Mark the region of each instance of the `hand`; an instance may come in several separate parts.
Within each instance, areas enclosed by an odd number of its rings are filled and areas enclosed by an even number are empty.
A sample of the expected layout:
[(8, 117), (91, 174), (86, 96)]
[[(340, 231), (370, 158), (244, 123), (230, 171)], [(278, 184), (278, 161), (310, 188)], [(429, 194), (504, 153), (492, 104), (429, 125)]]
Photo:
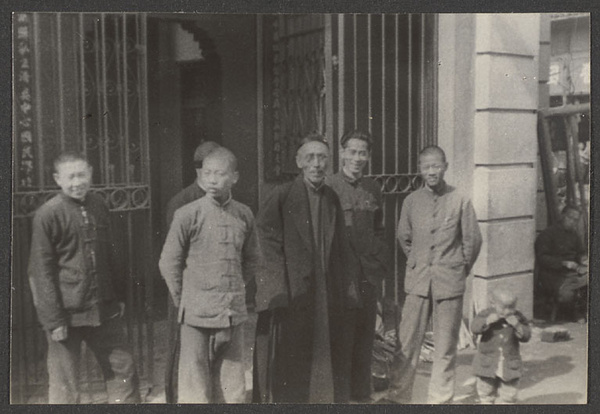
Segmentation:
[(573, 261), (562, 261), (562, 263), (563, 267), (564, 267), (571, 270), (575, 270), (578, 268), (579, 264)]
[(515, 314), (512, 314), (508, 316), (505, 319), (508, 324), (514, 327), (520, 322)]
[(66, 340), (68, 335), (68, 327), (66, 326), (61, 326), (51, 331), (51, 338), (53, 341), (58, 342)]
[(500, 319), (499, 315), (498, 314), (494, 312), (487, 316), (486, 320), (486, 324), (489, 325), (493, 324), (494, 323)]
[(118, 316), (121, 318), (124, 316), (125, 312), (125, 306), (126, 306), (124, 302), (119, 302), (119, 308), (120, 308)]

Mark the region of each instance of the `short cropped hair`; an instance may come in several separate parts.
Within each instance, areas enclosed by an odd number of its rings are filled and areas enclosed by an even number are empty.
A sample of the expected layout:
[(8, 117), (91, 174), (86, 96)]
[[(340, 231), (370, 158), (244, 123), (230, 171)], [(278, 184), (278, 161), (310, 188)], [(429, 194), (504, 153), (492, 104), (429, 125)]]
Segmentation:
[(367, 143), (367, 148), (370, 152), (373, 141), (372, 137), (369, 133), (356, 130), (352, 130), (347, 132), (341, 137), (340, 142), (342, 148), (346, 148), (347, 142), (351, 139), (356, 139), (364, 141)]
[(324, 136), (316, 132), (312, 132), (300, 139), (300, 140), (297, 147), (297, 152), (304, 145), (310, 142), (317, 141), (315, 142), (320, 142), (329, 148), (329, 144)]
[(84, 154), (74, 151), (67, 151), (63, 152), (56, 157), (53, 162), (54, 172), (58, 174), (58, 169), (60, 165), (69, 162), (82, 161), (86, 163), (90, 166), (89, 162), (87, 158)]
[(514, 292), (510, 290), (505, 287), (498, 287), (492, 291), (492, 297), (494, 301), (500, 301), (506, 304), (516, 304), (518, 300)]
[(194, 168), (198, 169), (202, 168), (203, 161), (206, 157), (209, 154), (216, 149), (221, 147), (219, 144), (213, 141), (205, 141), (198, 146), (195, 151), (194, 156)]
[(436, 154), (441, 156), (444, 163), (446, 163), (446, 157), (445, 153), (442, 148), (436, 145), (431, 145), (422, 149), (419, 154), (419, 158), (425, 155), (431, 155)]
[(215, 158), (222, 159), (226, 160), (229, 164), (229, 165), (233, 172), (237, 171), (237, 157), (233, 153), (233, 152), (226, 148), (221, 146), (218, 147), (204, 157), (204, 161)]

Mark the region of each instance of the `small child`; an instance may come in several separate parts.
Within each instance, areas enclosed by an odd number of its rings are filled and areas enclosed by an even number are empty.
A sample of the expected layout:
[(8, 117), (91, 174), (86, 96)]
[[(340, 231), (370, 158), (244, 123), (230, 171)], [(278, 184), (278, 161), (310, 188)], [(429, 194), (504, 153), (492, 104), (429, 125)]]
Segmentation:
[(159, 262), (160, 271), (168, 286), (174, 303), (178, 308), (178, 320), (180, 324), (181, 342), (178, 381), (178, 403), (245, 403), (245, 380), (243, 350), (243, 323), (247, 318), (245, 287), (255, 276), (260, 257), (254, 226), (254, 217), (249, 207), (231, 199), (231, 188), (238, 181), (237, 160), (233, 153), (225, 148), (217, 148), (205, 158), (202, 167), (200, 183), (207, 195), (176, 210)]
[(481, 334), (481, 338), (473, 364), (475, 374), (477, 378), (477, 389), (481, 404), (510, 404), (516, 401), (519, 380), (521, 376), (522, 362), (519, 349), (519, 342), (527, 342), (531, 335), (531, 330), (524, 315), (516, 309), (517, 299), (513, 292), (500, 288), (493, 291), (491, 297), (491, 307), (482, 311), (472, 320), (471, 331), (475, 334)]

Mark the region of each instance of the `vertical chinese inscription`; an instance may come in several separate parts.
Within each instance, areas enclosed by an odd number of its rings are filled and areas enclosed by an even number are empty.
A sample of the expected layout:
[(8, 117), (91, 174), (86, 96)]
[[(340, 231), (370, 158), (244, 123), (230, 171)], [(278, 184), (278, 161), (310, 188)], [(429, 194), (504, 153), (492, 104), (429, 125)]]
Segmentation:
[(15, 146), (16, 150), (15, 159), (18, 166), (17, 171), (16, 184), (19, 189), (26, 189), (34, 187), (34, 176), (33, 121), (33, 111), (31, 77), (31, 16), (27, 14), (17, 14), (14, 35), (14, 95), (15, 106), (14, 111), (16, 120), (15, 129)]

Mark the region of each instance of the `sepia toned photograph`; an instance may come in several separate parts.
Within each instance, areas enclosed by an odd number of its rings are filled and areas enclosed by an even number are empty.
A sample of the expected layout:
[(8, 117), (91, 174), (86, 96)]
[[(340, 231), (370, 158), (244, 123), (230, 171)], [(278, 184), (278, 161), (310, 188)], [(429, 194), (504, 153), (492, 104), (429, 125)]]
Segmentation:
[(237, 14), (114, 12), (19, 12), (12, 14), (13, 131), (10, 371), (10, 404), (260, 404), (271, 403), (385, 405), (428, 404), (587, 404), (591, 137), (590, 13), (425, 14)]

